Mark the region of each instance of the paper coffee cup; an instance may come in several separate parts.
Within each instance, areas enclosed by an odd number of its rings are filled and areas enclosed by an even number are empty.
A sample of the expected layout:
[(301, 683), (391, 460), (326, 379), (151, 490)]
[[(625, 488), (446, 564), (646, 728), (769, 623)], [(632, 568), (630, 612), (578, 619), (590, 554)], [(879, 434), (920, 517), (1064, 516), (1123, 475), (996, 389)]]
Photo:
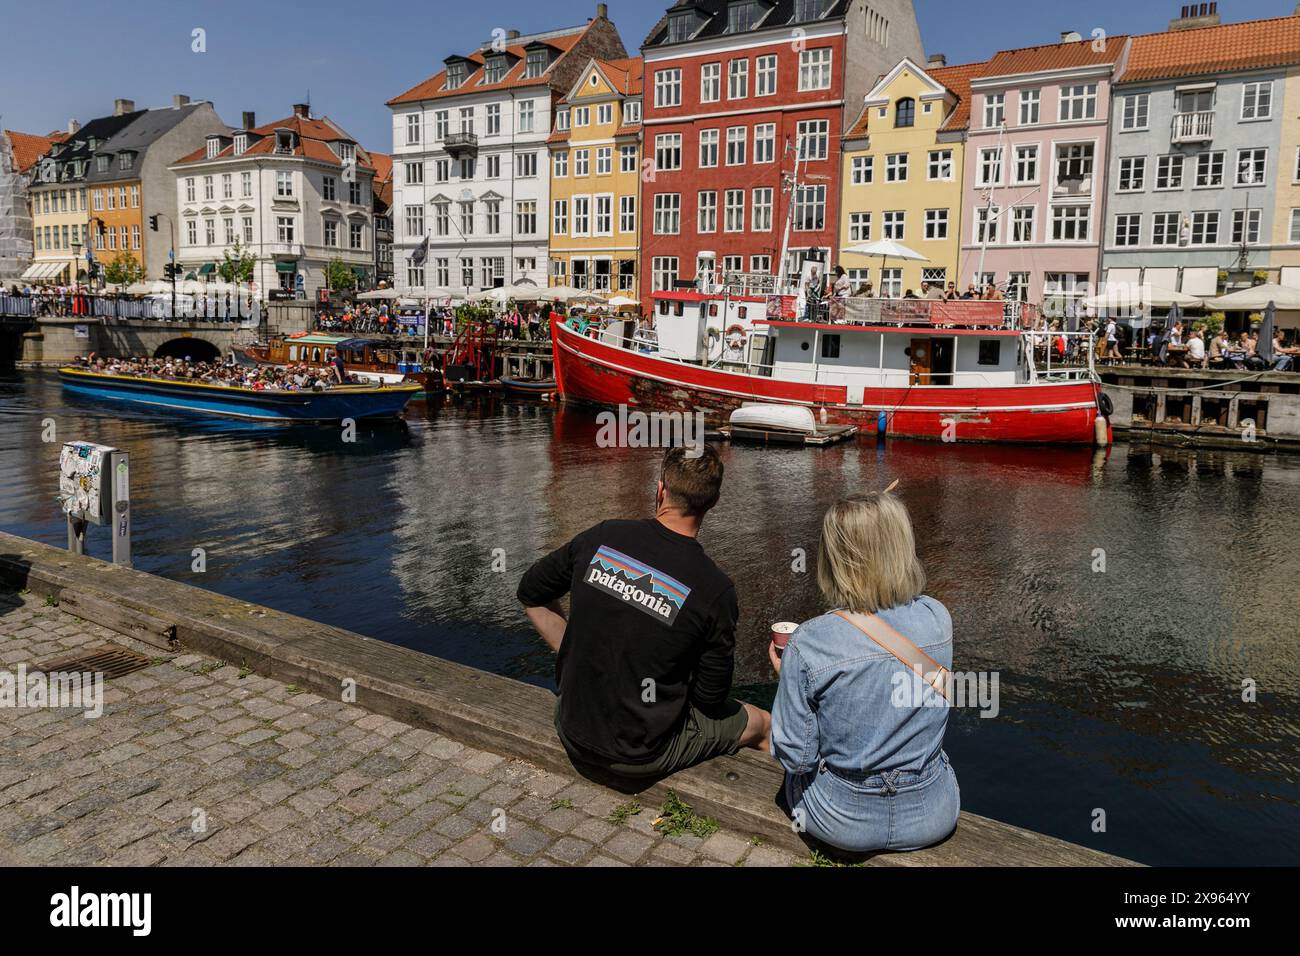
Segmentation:
[(779, 652), (783, 651), (790, 637), (797, 628), (799, 624), (792, 622), (777, 622), (771, 626), (772, 641)]

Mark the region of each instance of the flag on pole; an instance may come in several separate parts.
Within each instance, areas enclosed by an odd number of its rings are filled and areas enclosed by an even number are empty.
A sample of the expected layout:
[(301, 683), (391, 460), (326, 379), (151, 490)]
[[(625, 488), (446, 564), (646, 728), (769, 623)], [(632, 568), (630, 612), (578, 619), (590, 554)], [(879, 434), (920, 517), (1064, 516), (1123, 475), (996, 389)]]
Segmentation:
[(427, 258), (429, 246), (429, 237), (426, 235), (423, 240), (422, 244), (413, 252), (410, 260), (412, 265), (423, 266)]

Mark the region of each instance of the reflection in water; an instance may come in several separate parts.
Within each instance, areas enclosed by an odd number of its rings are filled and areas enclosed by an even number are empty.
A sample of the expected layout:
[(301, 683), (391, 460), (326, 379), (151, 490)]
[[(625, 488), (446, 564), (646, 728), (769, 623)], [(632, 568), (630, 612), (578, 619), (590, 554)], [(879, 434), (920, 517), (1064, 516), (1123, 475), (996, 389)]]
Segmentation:
[[(898, 481), (914, 520), (929, 588), (954, 614), (956, 667), (1000, 673), (1000, 715), (954, 712), (947, 748), (960, 774), (965, 808), (1151, 863), (1293, 863), (1300, 848), (1298, 762), (1300, 655), (1297, 643), (1300, 459), (1255, 454), (1118, 447), (1108, 452), (868, 441), (819, 449), (724, 447), (725, 493), (701, 536), (708, 551), (737, 582), (741, 607), (736, 680), (747, 699), (771, 699), (766, 630), (773, 620), (806, 618), (823, 611), (812, 572), (822, 511), (840, 495)], [(66, 396), (53, 376), (29, 374), (0, 383), (0, 528), (61, 545), (64, 533), (53, 501), (58, 445), (39, 441), (43, 419), (55, 419), (59, 441), (88, 438), (132, 452), (136, 561), (139, 568), (549, 687), (553, 659), (526, 627), (513, 595), (527, 564), (600, 519), (650, 513), (660, 451), (597, 448), (592, 413), (490, 397), (463, 403), (412, 403), (406, 425), (361, 427), (353, 444), (333, 430), (246, 426), (173, 418)], [(1093, 808), (1107, 810), (1108, 833), (1091, 833)], [(190, 571), (195, 547), (207, 550), (207, 573)], [(1258, 703), (1242, 703), (1242, 681), (1258, 682)], [(91, 532), (92, 552), (106, 557), (108, 536)]]

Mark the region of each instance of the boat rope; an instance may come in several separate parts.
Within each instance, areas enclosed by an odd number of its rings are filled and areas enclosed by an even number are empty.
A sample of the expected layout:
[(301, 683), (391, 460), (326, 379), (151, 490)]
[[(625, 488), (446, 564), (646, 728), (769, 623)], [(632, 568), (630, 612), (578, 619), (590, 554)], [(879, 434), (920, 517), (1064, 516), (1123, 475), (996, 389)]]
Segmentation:
[[(1171, 388), (1167, 386), (1165, 391), (1194, 392), (1214, 390), (1256, 380), (1271, 370), (1265, 370), (1245, 377), (1239, 378), (1204, 386), (1181, 388)], [(1133, 391), (1145, 391), (1155, 389), (1153, 385), (1140, 386), (1124, 385), (1116, 383), (1109, 383), (1102, 381), (1102, 387)]]

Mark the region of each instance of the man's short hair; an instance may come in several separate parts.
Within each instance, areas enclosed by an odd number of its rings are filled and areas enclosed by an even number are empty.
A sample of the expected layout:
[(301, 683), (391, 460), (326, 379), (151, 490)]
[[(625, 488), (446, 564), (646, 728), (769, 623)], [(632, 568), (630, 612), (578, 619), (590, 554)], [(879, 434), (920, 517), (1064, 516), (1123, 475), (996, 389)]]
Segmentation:
[(718, 502), (723, 477), (724, 467), (718, 452), (713, 446), (704, 443), (701, 454), (691, 458), (686, 447), (671, 447), (664, 456), (660, 477), (669, 498), (688, 515), (701, 517)]

